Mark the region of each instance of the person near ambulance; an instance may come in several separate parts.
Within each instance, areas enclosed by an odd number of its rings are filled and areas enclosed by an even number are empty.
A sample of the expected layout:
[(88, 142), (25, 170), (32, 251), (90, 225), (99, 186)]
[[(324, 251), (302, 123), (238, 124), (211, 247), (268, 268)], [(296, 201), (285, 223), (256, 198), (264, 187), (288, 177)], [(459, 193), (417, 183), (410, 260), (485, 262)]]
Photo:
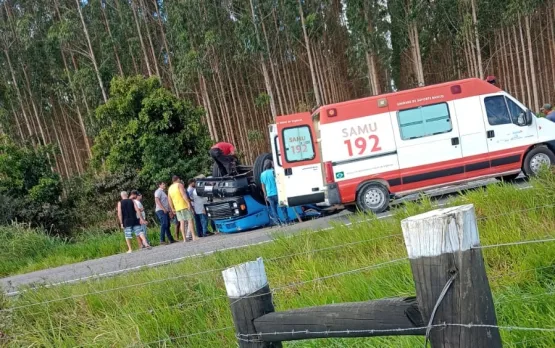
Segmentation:
[(172, 185), (168, 188), (169, 203), (172, 211), (177, 218), (180, 228), (183, 239), (183, 243), (189, 240), (196, 241), (197, 239), (193, 218), (193, 208), (183, 184), (178, 176), (174, 175), (172, 178)]
[(233, 144), (225, 142), (220, 142), (212, 146), (212, 147), (209, 151), (209, 154), (219, 168), (221, 176), (233, 175), (237, 175), (236, 168), (236, 163), (235, 148)]
[(553, 110), (553, 108), (551, 104), (544, 104), (544, 105), (541, 110), (541, 111), (545, 116), (545, 118), (553, 122), (555, 122), (555, 110)]
[(261, 174), (260, 179), (263, 192), (269, 205), (269, 212), (270, 220), (272, 225), (285, 224), (288, 222), (288, 217), (287, 208), (282, 205), (280, 208), (283, 218), (282, 220), (278, 213), (278, 204), (279, 206), (277, 186), (275, 178), (275, 174), (272, 161), (266, 160), (263, 166), (263, 171)]

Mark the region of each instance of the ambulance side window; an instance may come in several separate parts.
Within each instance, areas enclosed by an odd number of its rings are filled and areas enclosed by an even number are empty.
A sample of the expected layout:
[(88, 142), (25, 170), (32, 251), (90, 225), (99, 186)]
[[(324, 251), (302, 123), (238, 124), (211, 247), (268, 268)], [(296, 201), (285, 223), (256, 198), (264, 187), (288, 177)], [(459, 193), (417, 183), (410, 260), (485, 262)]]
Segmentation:
[(452, 127), (448, 105), (445, 103), (430, 105), (398, 111), (398, 116), (401, 138), (404, 140), (408, 140), (445, 133), (451, 132)]
[(313, 145), (311, 132), (309, 126), (300, 126), (298, 127), (287, 128), (282, 131), (286, 162), (290, 163), (303, 161), (307, 160), (311, 160), (315, 158), (315, 153)]
[(510, 124), (513, 123), (508, 109), (505, 100), (505, 96), (494, 96), (490, 97), (485, 97), (484, 102), (488, 119), (488, 123), (493, 126), (498, 125)]
[(281, 159), (281, 155), (280, 144), (278, 140), (278, 136), (275, 136), (274, 138), (274, 142), (276, 154), (277, 163), (279, 167), (282, 167)]

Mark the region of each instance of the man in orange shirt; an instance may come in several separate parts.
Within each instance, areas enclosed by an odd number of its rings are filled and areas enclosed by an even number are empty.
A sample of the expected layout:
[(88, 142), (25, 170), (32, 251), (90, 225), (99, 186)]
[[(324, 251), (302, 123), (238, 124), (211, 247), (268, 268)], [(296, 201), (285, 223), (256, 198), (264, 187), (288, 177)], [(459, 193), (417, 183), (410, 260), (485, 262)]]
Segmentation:
[(231, 175), (236, 175), (236, 165), (235, 148), (232, 144), (225, 142), (219, 142), (212, 147), (209, 152), (211, 157), (218, 166), (222, 176)]

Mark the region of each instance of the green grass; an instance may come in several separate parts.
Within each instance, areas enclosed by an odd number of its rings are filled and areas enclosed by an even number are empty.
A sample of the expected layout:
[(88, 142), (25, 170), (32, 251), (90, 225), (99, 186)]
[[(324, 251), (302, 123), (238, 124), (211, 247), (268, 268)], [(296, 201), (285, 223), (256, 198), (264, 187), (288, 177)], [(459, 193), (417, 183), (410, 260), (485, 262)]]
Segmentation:
[[(92, 229), (81, 232), (76, 238), (68, 239), (47, 235), (42, 231), (26, 228), (22, 225), (0, 226), (0, 244), (2, 248), (0, 255), (0, 277), (5, 277), (9, 275), (18, 274), (64, 265), (121, 253), (127, 250), (123, 232), (119, 230), (106, 233), (99, 230)], [(149, 240), (154, 245), (158, 245), (158, 229), (154, 227), (148, 229)], [(136, 240), (133, 245), (136, 249)]]
[[(290, 238), (280, 237), (273, 243), (226, 251), (172, 265), (140, 271), (117, 277), (52, 288), (29, 291), (17, 298), (0, 298), (0, 307), (28, 306), (9, 312), (0, 312), (0, 329), (4, 334), (4, 345), (10, 347), (32, 346), (49, 347), (124, 347), (129, 345), (156, 347), (236, 347), (233, 329), (169, 340), (167, 339), (232, 326), (231, 316), (220, 271), (206, 272), (263, 257), (271, 288), (277, 288), (304, 281), (308, 283), (277, 290), (274, 296), (276, 310), (283, 310), (334, 303), (366, 300), (415, 294), (408, 260), (382, 267), (317, 281), (313, 279), (406, 257), (399, 221), (408, 216), (430, 210), (433, 203), (426, 199), (420, 204), (409, 204), (396, 211), (393, 219), (364, 221), (364, 216), (355, 217), (362, 222), (351, 226), (337, 226), (331, 230), (314, 233), (305, 233)], [(483, 253), (494, 297), (499, 325), (555, 328), (555, 297), (544, 293), (555, 291), (555, 242), (483, 249)], [(485, 190), (477, 190), (455, 199), (451, 204), (473, 203), (476, 209), (481, 243), (485, 245), (555, 237), (555, 208), (544, 206), (555, 204), (555, 179), (549, 177), (533, 182), (533, 188), (526, 191), (504, 185), (492, 186)], [(364, 339), (327, 339), (287, 343), (283, 346), (306, 347), (423, 347), (423, 337), (385, 337)], [(546, 332), (502, 331), (504, 347), (555, 347), (555, 333)], [(85, 296), (80, 294), (114, 289), (118, 290)], [(344, 243), (363, 242), (341, 247)], [(147, 285), (131, 286), (146, 282), (152, 282)], [(174, 279), (157, 282), (170, 277)]]

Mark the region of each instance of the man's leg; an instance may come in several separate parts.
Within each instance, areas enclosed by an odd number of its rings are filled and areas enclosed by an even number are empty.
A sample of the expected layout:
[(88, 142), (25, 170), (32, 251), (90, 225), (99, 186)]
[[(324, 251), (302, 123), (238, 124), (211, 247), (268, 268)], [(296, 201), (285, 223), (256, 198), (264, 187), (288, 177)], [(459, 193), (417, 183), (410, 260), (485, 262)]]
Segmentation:
[(204, 234), (201, 226), (200, 215), (202, 214), (196, 214), (195, 212), (194, 217), (195, 228), (199, 237), (204, 237)]
[(289, 222), (288, 209), (286, 206), (280, 206), (280, 209), (282, 213), (283, 218), (281, 220), (282, 223), (287, 224)]
[(127, 253), (131, 253), (132, 251), (131, 239), (133, 238), (132, 235), (132, 228), (128, 227), (127, 227), (125, 228), (124, 229), (124, 234), (126, 242), (128, 249)]
[(156, 210), (156, 215), (160, 224), (160, 244), (163, 244), (165, 241), (165, 215), (163, 211), (159, 210), (157, 212)]
[(223, 155), (223, 154), (218, 157), (218, 161), (221, 162), (225, 169), (228, 175), (236, 175), (235, 157), (230, 155)]
[(269, 207), (269, 214), (272, 224), (279, 224), (279, 218), (277, 212), (277, 196), (270, 196), (268, 197)]
[(164, 232), (167, 238), (170, 243), (174, 243), (175, 241), (171, 233), (170, 227), (171, 228), (170, 224), (170, 220), (169, 215), (168, 213), (165, 214), (165, 222), (166, 220), (165, 226), (165, 230)]
[(143, 228), (140, 225), (136, 233), (138, 233), (138, 237), (142, 240), (143, 246), (144, 244), (147, 249), (151, 249), (151, 247), (147, 241)]
[(205, 236), (205, 238), (208, 234), (208, 222), (207, 215), (205, 214), (199, 214), (200, 226), (203, 236)]
[(198, 238), (195, 229), (193, 213), (189, 210), (185, 210), (185, 217), (187, 222), (188, 228), (188, 235), (191, 235), (192, 241), (196, 241)]
[(221, 175), (224, 176), (228, 174), (228, 173), (225, 166), (224, 165), (220, 160), (221, 156), (223, 156), (223, 154), (221, 150), (219, 149), (211, 149), (209, 152), (210, 155), (219, 168), (220, 172)]

